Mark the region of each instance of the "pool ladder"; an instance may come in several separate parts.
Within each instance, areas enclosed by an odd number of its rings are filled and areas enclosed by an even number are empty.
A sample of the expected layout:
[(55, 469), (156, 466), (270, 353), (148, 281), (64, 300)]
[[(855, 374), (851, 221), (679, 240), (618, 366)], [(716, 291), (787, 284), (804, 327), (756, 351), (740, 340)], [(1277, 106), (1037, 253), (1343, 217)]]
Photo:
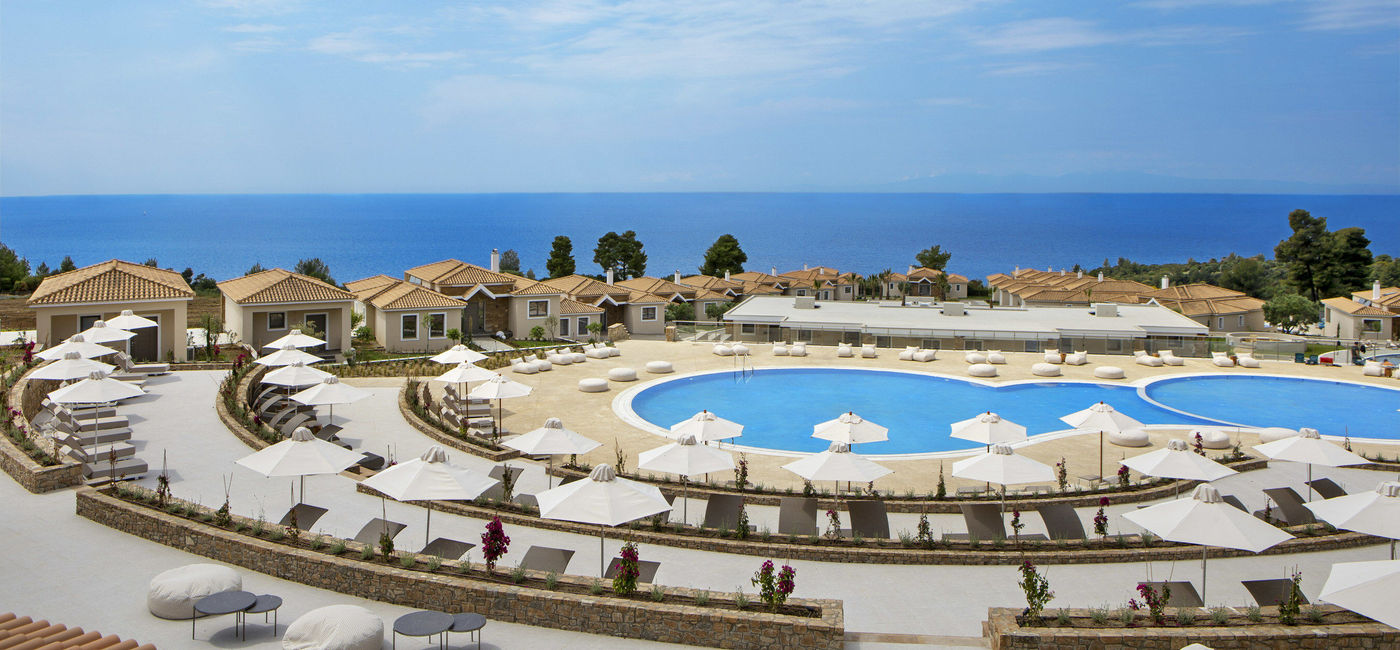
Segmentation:
[(736, 383), (746, 383), (750, 381), (755, 371), (755, 369), (749, 355), (736, 355), (733, 356), (733, 376)]

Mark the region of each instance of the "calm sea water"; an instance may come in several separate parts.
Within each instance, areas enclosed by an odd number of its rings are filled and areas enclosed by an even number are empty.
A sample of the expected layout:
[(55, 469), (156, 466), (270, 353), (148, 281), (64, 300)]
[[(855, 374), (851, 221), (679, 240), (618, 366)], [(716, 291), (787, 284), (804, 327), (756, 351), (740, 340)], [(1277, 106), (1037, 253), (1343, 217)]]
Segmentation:
[(58, 196), (0, 198), (0, 239), (36, 265), (45, 261), (53, 268), (67, 254), (81, 265), (117, 257), (138, 262), (154, 256), (163, 267), (186, 267), (222, 280), (242, 274), (253, 264), (289, 267), (302, 257), (321, 256), (339, 282), (381, 273), (399, 276), (405, 268), (450, 257), (486, 265), (491, 248), (519, 250), (523, 266), (541, 274), (554, 235), (571, 236), (579, 272), (598, 273), (591, 249), (606, 231), (636, 230), (649, 256), (648, 274), (694, 273), (705, 251), (719, 234), (735, 234), (749, 257), (749, 270), (789, 270), (809, 263), (868, 273), (905, 267), (921, 249), (936, 243), (953, 252), (949, 269), (976, 278), (1022, 266), (1091, 267), (1120, 256), (1147, 263), (1266, 253), (1289, 234), (1286, 215), (1298, 207), (1329, 218), (1330, 227), (1364, 226), (1376, 252), (1400, 254), (1400, 196), (1050, 194), (705, 194), (269, 195)]

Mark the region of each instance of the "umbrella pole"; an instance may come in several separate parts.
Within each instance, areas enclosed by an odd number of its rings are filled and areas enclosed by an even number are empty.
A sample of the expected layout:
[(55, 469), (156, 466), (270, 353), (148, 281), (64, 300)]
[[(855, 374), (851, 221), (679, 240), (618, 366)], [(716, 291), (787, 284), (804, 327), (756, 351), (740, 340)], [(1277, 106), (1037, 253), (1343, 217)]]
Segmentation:
[(1308, 463), (1307, 466), (1308, 478), (1307, 482), (1308, 488), (1308, 501), (1310, 502), (1312, 498), (1313, 494), (1312, 480), (1312, 463)]
[(1203, 604), (1206, 603), (1206, 595), (1207, 591), (1206, 587), (1207, 565), (1207, 560), (1208, 546), (1203, 546), (1202, 557), (1202, 574), (1201, 597)]
[(432, 500), (427, 500), (427, 511), (425, 525), (425, 547), (428, 545), (429, 541), (432, 506)]
[(604, 548), (605, 528), (600, 524), (600, 578), (604, 577), (605, 573), (604, 562), (605, 553)]
[(300, 495), (300, 499), (297, 503), (304, 503), (305, 476), (303, 473), (300, 478), (301, 486)]
[(1101, 429), (1099, 437), (1099, 476), (1100, 482), (1102, 482), (1104, 474), (1104, 433)]

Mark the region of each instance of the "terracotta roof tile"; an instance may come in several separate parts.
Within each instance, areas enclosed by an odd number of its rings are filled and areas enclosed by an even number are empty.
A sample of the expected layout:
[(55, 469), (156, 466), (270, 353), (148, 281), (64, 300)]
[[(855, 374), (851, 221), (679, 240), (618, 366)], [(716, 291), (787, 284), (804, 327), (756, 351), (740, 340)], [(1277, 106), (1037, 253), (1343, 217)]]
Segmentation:
[(615, 302), (627, 302), (630, 290), (616, 285), (609, 285), (604, 282), (585, 276), (575, 274), (543, 281), (544, 283), (561, 291), (571, 298), (589, 303), (594, 303), (606, 296), (610, 296)]
[(440, 286), (449, 285), (499, 284), (513, 283), (515, 276), (491, 271), (483, 267), (453, 259), (449, 259), (409, 269), (406, 273)]
[(194, 292), (179, 273), (170, 270), (155, 268), (114, 259), (45, 278), (27, 300), (28, 305), (49, 305), (75, 303), (129, 302), (170, 299), (193, 299)]
[(601, 313), (604, 311), (601, 307), (597, 307), (584, 303), (566, 298), (561, 299), (560, 310), (560, 314), (582, 314)]
[(617, 282), (615, 286), (621, 286), (631, 290), (636, 290), (662, 296), (670, 296), (679, 294), (686, 298), (692, 297), (695, 292), (694, 288), (673, 282), (665, 279), (647, 276), (640, 277)]
[(381, 310), (394, 311), (439, 308), (462, 308), (463, 302), (424, 287), (400, 280), (394, 280), (390, 283), (354, 292), (356, 299), (371, 305)]
[(1372, 304), (1395, 308), (1400, 308), (1400, 287), (1385, 287), (1380, 290), (1380, 300), (1372, 300), (1372, 289), (1352, 292), (1353, 299), (1358, 300), (1364, 299)]
[(1368, 316), (1396, 317), (1400, 315), (1380, 308), (1365, 305), (1350, 299), (1343, 297), (1325, 298), (1321, 302), (1325, 305), (1351, 315)]
[(219, 288), (227, 297), (240, 304), (311, 302), (324, 302), (350, 300), (354, 298), (353, 294), (335, 287), (320, 280), (281, 269), (272, 269), (217, 283)]
[(743, 285), (742, 281), (728, 280), (712, 276), (704, 275), (694, 275), (682, 277), (682, 284), (693, 287), (708, 289), (716, 291), (723, 291), (728, 290), (737, 292), (742, 290)]
[(514, 288), (511, 292), (512, 295), (557, 295), (563, 293), (560, 289), (542, 282), (522, 277), (515, 277)]
[(383, 287), (401, 281), (396, 278), (383, 274), (379, 274), (374, 276), (346, 283), (346, 289), (358, 295), (361, 291), (372, 288)]

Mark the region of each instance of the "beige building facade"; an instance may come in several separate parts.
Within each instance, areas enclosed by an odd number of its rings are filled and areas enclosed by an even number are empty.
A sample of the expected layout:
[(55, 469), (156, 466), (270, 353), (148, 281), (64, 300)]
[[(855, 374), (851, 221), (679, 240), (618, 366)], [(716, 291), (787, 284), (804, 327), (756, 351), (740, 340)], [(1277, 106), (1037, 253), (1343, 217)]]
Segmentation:
[(157, 327), (132, 330), (137, 335), (128, 342), (131, 355), (135, 360), (184, 362), (188, 357), (187, 323), (188, 305), (195, 293), (180, 274), (168, 269), (160, 269), (118, 260), (109, 261), (46, 277), (26, 302), (35, 313), (37, 342), (46, 347), (56, 345), (74, 334), (89, 328), (97, 321), (116, 317), (125, 310), (157, 322)]
[(351, 315), (355, 297), (350, 293), (317, 279), (281, 269), (272, 269), (218, 283), (224, 295), (224, 326), (238, 339), (263, 353), (263, 346), (307, 323), (327, 342), (325, 351), (334, 353), (349, 348), (351, 341)]

